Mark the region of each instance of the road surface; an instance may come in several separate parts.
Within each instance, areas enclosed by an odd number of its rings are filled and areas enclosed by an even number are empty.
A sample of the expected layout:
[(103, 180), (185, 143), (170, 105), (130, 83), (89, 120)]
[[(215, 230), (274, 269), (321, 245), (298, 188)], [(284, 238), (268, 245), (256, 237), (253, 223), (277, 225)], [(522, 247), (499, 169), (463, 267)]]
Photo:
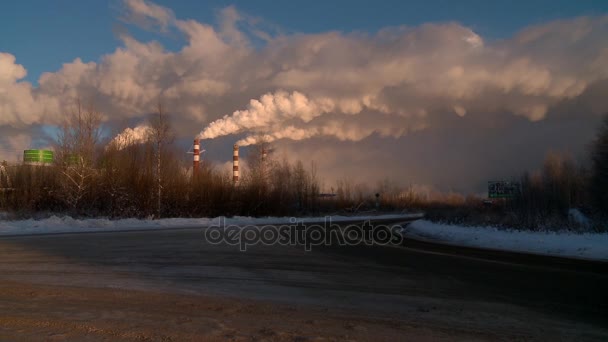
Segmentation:
[(6, 237), (0, 238), (0, 340), (75, 340), (79, 341), (152, 340), (176, 341), (197, 340), (271, 341), (416, 340), (608, 340), (608, 267), (606, 263), (564, 260), (557, 258), (459, 248), (407, 240), (399, 247), (367, 246), (335, 247), (315, 247), (308, 253), (300, 246), (250, 246), (247, 252), (240, 252), (236, 246), (208, 244), (203, 240), (203, 229), (183, 229)]

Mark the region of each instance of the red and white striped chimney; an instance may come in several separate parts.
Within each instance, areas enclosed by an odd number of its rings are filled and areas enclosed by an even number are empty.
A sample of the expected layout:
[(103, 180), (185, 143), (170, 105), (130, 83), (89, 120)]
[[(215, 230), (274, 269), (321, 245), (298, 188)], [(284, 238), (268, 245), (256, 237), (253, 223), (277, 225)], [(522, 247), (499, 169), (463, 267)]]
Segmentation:
[(193, 148), (193, 177), (198, 174), (199, 170), (200, 162), (200, 143), (199, 139), (194, 139)]
[(233, 181), (236, 185), (237, 184), (239, 180), (239, 146), (235, 144), (233, 147)]

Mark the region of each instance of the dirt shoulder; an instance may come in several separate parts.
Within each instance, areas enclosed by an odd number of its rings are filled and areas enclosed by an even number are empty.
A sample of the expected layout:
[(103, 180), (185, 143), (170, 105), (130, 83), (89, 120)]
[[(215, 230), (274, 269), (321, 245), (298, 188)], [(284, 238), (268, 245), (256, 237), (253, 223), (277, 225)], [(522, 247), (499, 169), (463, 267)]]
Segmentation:
[(386, 318), (363, 318), (328, 309), (292, 306), (263, 302), (193, 295), (193, 296), (138, 291), (35, 285), (2, 281), (0, 285), (0, 340), (27, 341), (224, 341), (393, 341), (406, 339), (413, 340), (491, 340), (517, 338), (517, 335), (502, 336), (464, 329), (460, 330), (446, 329)]
[(584, 269), (545, 258), (513, 257), (496, 258), (481, 251), (459, 254), (459, 250), (431, 245), (392, 247), (324, 247), (308, 252), (299, 247), (257, 245), (243, 252), (233, 246), (204, 243), (199, 230), (123, 232), (5, 238), (0, 240), (0, 341), (104, 341), (129, 340), (174, 341), (257, 341), (295, 341), (496, 340), (607, 340), (606, 313), (608, 275), (594, 267)]

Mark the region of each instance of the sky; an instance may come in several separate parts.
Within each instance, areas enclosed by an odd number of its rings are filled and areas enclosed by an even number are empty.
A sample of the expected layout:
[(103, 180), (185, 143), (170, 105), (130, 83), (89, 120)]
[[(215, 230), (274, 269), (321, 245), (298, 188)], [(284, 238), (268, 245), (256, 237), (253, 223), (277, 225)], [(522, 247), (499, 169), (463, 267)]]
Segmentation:
[(142, 0), (82, 1), (20, 1), (3, 3), (0, 16), (0, 159), (14, 159), (23, 148), (44, 146), (76, 96), (92, 99), (103, 113), (107, 130), (114, 133), (143, 124), (160, 96), (173, 113), (179, 144), (187, 144), (196, 134), (204, 138), (209, 159), (221, 164), (230, 159), (226, 152), (235, 140), (246, 146), (254, 136), (266, 135), (288, 159), (314, 159), (328, 184), (343, 178), (358, 182), (387, 178), (402, 184), (417, 184), (442, 190), (481, 191), (488, 180), (511, 177), (524, 170), (538, 167), (547, 151), (563, 151), (582, 161), (601, 114), (608, 109), (603, 93), (608, 83), (607, 1), (354, 1), (146, 1)]
[[(373, 32), (386, 27), (403, 25), (414, 26), (430, 22), (446, 22), (455, 21), (472, 28), (479, 34), (490, 39), (500, 39), (508, 37), (524, 27), (553, 20), (586, 15), (600, 15), (608, 12), (608, 2), (603, 0), (581, 1), (561, 0), (505, 1), (465, 0), (455, 5), (453, 1), (445, 0), (415, 1), (388, 0), (382, 1), (357, 0), (309, 1), (298, 0), (279, 2), (271, 0), (243, 1), (178, 1), (156, 1), (173, 10), (176, 16), (211, 23), (215, 22), (217, 12), (228, 6), (233, 6), (287, 32), (315, 33), (336, 30), (345, 32), (360, 31)], [(18, 62), (28, 69), (26, 80), (35, 83), (42, 72), (59, 70), (63, 64), (79, 57), (86, 61), (97, 61), (101, 55), (112, 52), (119, 43), (115, 32), (126, 24), (120, 20), (121, 1), (23, 0), (3, 3), (0, 13), (0, 48), (17, 56)], [(145, 32), (137, 32), (139, 37), (162, 40), (169, 48), (179, 48), (178, 37), (155, 37)]]

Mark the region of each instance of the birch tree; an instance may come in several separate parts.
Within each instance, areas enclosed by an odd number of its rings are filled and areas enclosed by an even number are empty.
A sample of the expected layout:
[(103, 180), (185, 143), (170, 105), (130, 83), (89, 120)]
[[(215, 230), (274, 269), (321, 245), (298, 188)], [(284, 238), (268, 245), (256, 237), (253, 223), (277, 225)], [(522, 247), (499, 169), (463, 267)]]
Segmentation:
[(73, 210), (78, 209), (82, 202), (85, 195), (90, 189), (95, 172), (94, 166), (95, 156), (95, 151), (100, 139), (101, 125), (101, 113), (97, 110), (93, 104), (83, 105), (79, 98), (64, 121), (58, 134), (57, 141), (58, 147), (56, 153), (57, 161), (63, 177), (62, 178), (61, 185), (63, 192), (62, 196), (67, 205)]
[(156, 218), (160, 218), (162, 213), (162, 204), (163, 182), (162, 172), (163, 166), (163, 156), (164, 150), (169, 143), (173, 141), (173, 136), (169, 120), (161, 102), (159, 100), (157, 107), (157, 111), (154, 116), (151, 117), (149, 132), (149, 141), (153, 144), (156, 162), (156, 168), (155, 172), (156, 180)]

